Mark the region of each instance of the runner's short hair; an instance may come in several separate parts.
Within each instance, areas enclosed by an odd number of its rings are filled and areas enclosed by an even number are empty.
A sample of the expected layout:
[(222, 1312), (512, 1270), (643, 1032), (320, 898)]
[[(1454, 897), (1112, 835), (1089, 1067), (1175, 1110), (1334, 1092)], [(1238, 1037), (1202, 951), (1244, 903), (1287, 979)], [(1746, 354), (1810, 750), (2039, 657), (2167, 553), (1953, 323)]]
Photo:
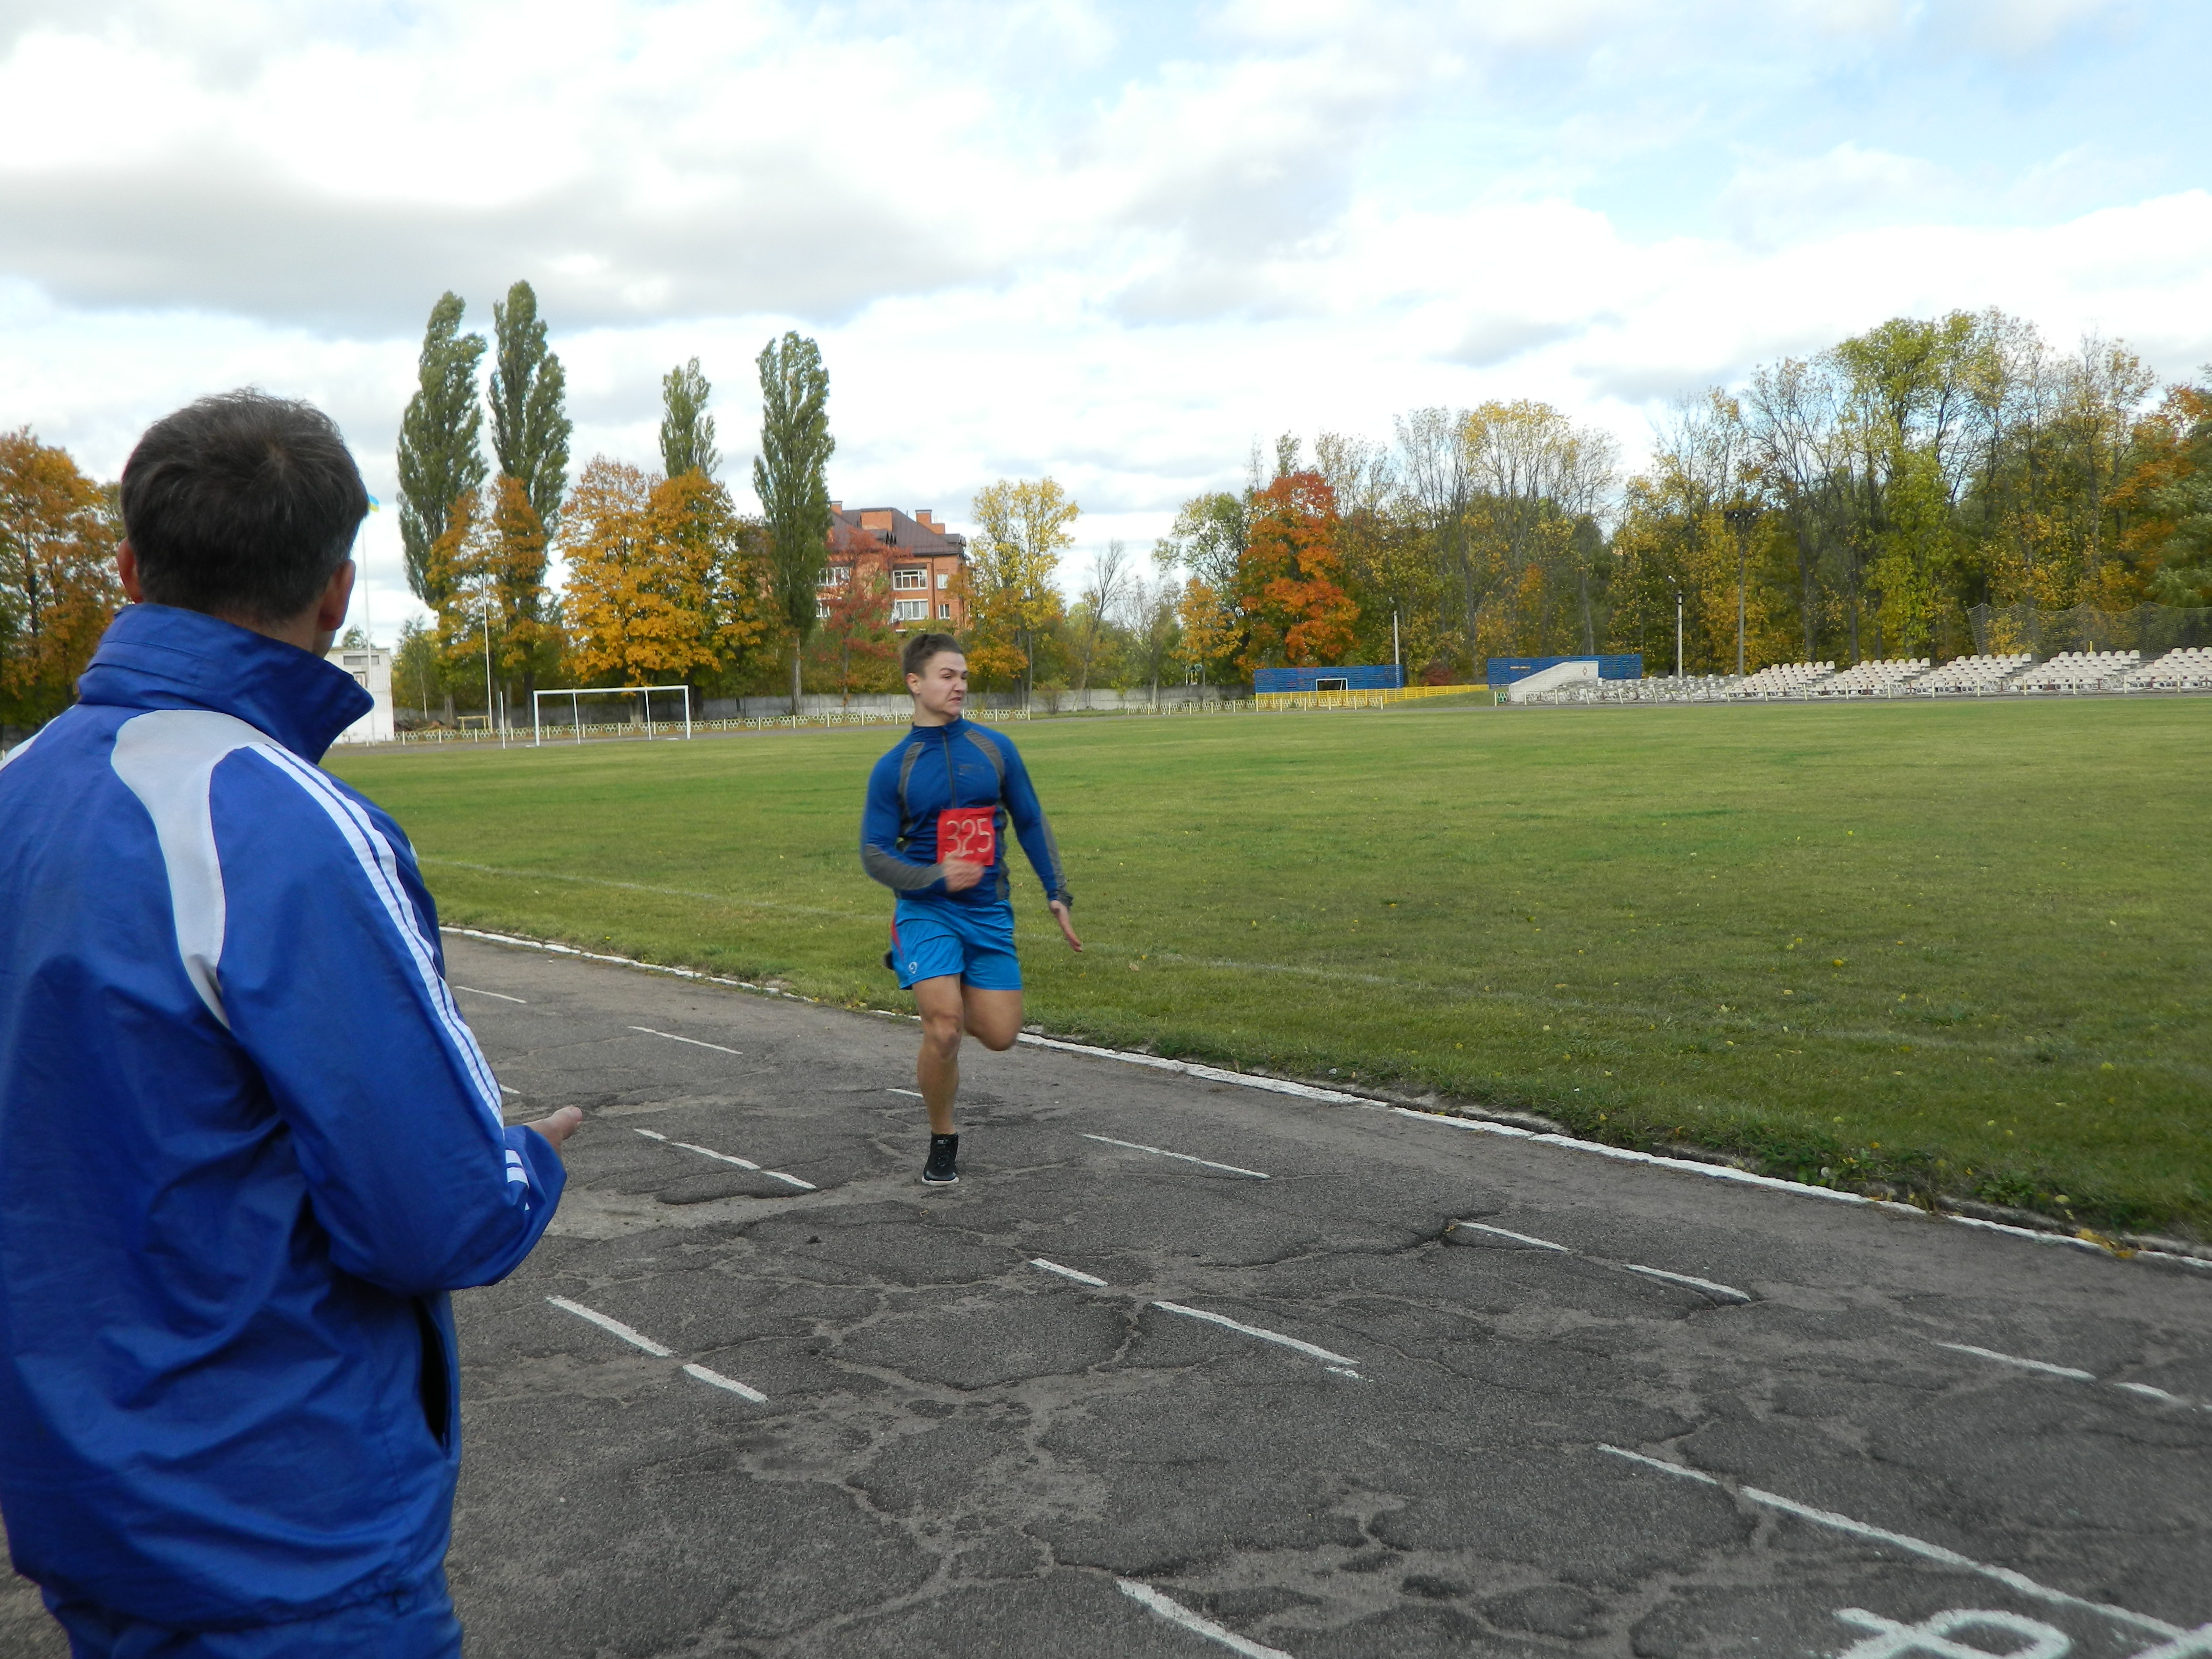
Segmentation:
[(946, 653), (962, 653), (963, 648), (953, 635), (939, 632), (924, 632), (908, 640), (902, 652), (902, 674), (919, 675), (924, 672), (929, 661), (937, 655)]
[(266, 625), (287, 622), (312, 606), (346, 557), (369, 503), (359, 471), (335, 423), (313, 405), (246, 389), (200, 399), (159, 420), (143, 434), (124, 467), (119, 501), (127, 538), (137, 556), (143, 592), (151, 602)]

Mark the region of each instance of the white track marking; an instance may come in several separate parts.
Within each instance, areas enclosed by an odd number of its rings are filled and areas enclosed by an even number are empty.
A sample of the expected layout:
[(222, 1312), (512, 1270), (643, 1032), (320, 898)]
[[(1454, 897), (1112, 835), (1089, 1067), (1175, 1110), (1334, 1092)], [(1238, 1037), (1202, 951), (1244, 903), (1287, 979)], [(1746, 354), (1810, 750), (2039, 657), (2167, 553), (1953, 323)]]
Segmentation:
[(785, 1172), (766, 1169), (754, 1162), (692, 1143), (673, 1141), (663, 1133), (641, 1128), (634, 1128), (634, 1133), (672, 1146), (781, 1181), (798, 1189), (807, 1191), (819, 1190), (817, 1186)]
[(1536, 1248), (1555, 1252), (1572, 1254), (1570, 1247), (1479, 1222), (1462, 1221), (1456, 1225), (1492, 1234)]
[(1354, 1369), (1334, 1365), (1324, 1367), (1332, 1373), (1354, 1380), (1364, 1381), (1364, 1376)]
[(1106, 1144), (1186, 1162), (1223, 1171), (1261, 1180), (1272, 1179), (1269, 1176), (1262, 1172), (1231, 1165), (1139, 1143), (1134, 1143), (1085, 1132), (1082, 1137)]
[(1838, 1608), (1837, 1620), (1872, 1633), (1838, 1656), (1838, 1659), (1905, 1659), (1908, 1655), (1927, 1654), (1949, 1659), (1986, 1659), (1990, 1649), (1950, 1638), (1970, 1629), (1992, 1630), (2027, 1639), (2028, 1645), (2012, 1650), (2004, 1659), (2064, 1659), (2073, 1644), (2067, 1633), (2051, 1626), (2001, 1611), (1955, 1609), (1937, 1613), (1917, 1625), (1907, 1625), (1859, 1608)]
[(2106, 1386), (2166, 1405), (2190, 1410), (2212, 1412), (2212, 1404), (2179, 1395), (2147, 1383), (2106, 1381), (2087, 1371), (2035, 1360), (1970, 1345), (1938, 1341), (1929, 1339), (1937, 1347), (2070, 1381)]
[(1165, 1301), (1154, 1301), (1151, 1306), (1208, 1322), (1298, 1352), (1331, 1365), (1356, 1369), (1358, 1361), (1280, 1333), (1247, 1325), (1222, 1315)]
[[(1266, 1077), (1022, 1033), (1019, 1042), (1322, 1102), (1384, 1110), (1433, 1125), (1548, 1144), (1612, 1158), (1764, 1188), (1788, 1194), (1870, 1206), (1919, 1219), (1944, 1221), (2045, 1245), (2064, 1245), (2095, 1253), (2115, 1254), (2093, 1241), (1948, 1213), (1926, 1212), (1910, 1205), (1763, 1176), (1727, 1166), (1639, 1152), (1486, 1120), (1457, 1117), (1395, 1105), (1389, 1102)], [(672, 965), (653, 963), (522, 936), (443, 925), (441, 933), (495, 944), (811, 1003), (818, 1001), (778, 988)], [(2130, 1249), (2130, 1256), (2212, 1273), (2212, 1260), (2154, 1249)]]
[(471, 994), (486, 997), (526, 1006), (526, 1000), (502, 994), (490, 992), (454, 983), (451, 988)]
[(1028, 1263), (1033, 1267), (1079, 1283), (1095, 1287), (1105, 1287), (1109, 1282), (1103, 1279), (1042, 1258), (1031, 1258)]
[(757, 1390), (704, 1366), (693, 1363), (685, 1363), (682, 1368), (684, 1373), (700, 1381), (737, 1395), (755, 1403), (766, 1403), (768, 1397)]
[(566, 1298), (550, 1295), (546, 1299), (550, 1304), (567, 1311), (606, 1331), (657, 1358), (672, 1358), (673, 1351), (645, 1336), (627, 1324)]
[[(2150, 1616), (2080, 1597), (2045, 1586), (2009, 1568), (1980, 1562), (1941, 1546), (1866, 1523), (1746, 1485), (1732, 1489), (1741, 1498), (1836, 1530), (1889, 1546), (1944, 1565), (1982, 1575), (2027, 1595), (2056, 1604), (2078, 1608), (2170, 1638), (2184, 1636), (2182, 1629)], [(1729, 1491), (1721, 1480), (1703, 1472), (1602, 1443), (1597, 1449), (1673, 1476)]]
[(632, 1025), (627, 1029), (633, 1030), (733, 1055), (741, 1055), (742, 1051), (710, 1042), (653, 1029)]
[(511, 1088), (505, 1085), (499, 1085), (501, 1094), (520, 1097), (521, 1091)]
[(2204, 1656), (2212, 1656), (2212, 1623), (2207, 1623), (2193, 1631), (2183, 1632), (2173, 1640), (2134, 1656), (2132, 1659), (2204, 1659)]
[(1735, 1288), (1698, 1277), (1627, 1262), (1612, 1263), (1625, 1271), (1658, 1279), (1680, 1284), (1735, 1303), (1748, 1304), (1753, 1299), (1748, 1293)]
[(1125, 1578), (1116, 1581), (1121, 1590), (1164, 1620), (1221, 1644), (1248, 1659), (1291, 1659), (1284, 1651), (1248, 1640), (1187, 1608), (1153, 1588)]
[(2007, 1354), (1970, 1345), (1935, 1340), (1934, 1346), (1957, 1352), (1967, 1354), (2008, 1365), (2080, 1382), (2091, 1382), (2097, 1381), (2094, 1374), (2087, 1371)]
[(890, 1088), (886, 1091), (920, 1099), (926, 1098), (920, 1091), (901, 1088)]

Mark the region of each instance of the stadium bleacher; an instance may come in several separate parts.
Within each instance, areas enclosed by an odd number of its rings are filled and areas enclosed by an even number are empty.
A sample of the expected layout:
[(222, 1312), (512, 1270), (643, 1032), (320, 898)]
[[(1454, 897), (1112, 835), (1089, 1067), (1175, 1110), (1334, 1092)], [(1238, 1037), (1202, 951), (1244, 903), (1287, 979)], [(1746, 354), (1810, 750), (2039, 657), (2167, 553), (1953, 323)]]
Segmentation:
[(2154, 660), (2129, 671), (2120, 678), (2123, 690), (2212, 690), (2212, 647), (2185, 647), (2170, 651)]
[(1773, 665), (1732, 684), (1725, 695), (1732, 698), (1748, 700), (1802, 697), (1812, 688), (1836, 674), (1835, 663), (1801, 662)]
[(1893, 696), (1905, 690), (1932, 665), (1928, 659), (1899, 659), (1863, 662), (1814, 686), (1811, 695), (1821, 697), (1850, 696)]
[(1914, 692), (1927, 695), (1987, 695), (2002, 690), (2009, 678), (2034, 664), (2032, 653), (2023, 653), (2012, 654), (1976, 655), (1955, 659), (1913, 682)]
[(2011, 676), (2007, 689), (2024, 694), (2079, 693), (2084, 690), (2120, 690), (2124, 676), (2140, 665), (2140, 652), (2131, 650), (2124, 652), (2062, 653), (2042, 664), (2033, 664)]

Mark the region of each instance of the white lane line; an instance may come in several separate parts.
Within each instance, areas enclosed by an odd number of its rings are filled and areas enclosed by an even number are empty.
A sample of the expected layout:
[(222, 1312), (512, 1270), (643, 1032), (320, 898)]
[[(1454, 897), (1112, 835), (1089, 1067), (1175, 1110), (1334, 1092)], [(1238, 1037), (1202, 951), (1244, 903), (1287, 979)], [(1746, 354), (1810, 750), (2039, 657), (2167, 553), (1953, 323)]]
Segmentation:
[(1628, 1272), (1691, 1287), (1727, 1301), (1745, 1304), (1750, 1304), (1753, 1299), (1748, 1293), (1738, 1289), (1698, 1277), (1627, 1262), (1611, 1263)]
[(1970, 1345), (1934, 1340), (1934, 1346), (1954, 1352), (1967, 1354), (2004, 1364), (2080, 1382), (2093, 1382), (2098, 1380), (2094, 1374), (2087, 1371), (2007, 1354)]
[(502, 1094), (520, 1097), (521, 1091), (502, 1085), (499, 1086)]
[[(1980, 1562), (1936, 1544), (1899, 1534), (1745, 1485), (1733, 1489), (1742, 1498), (1844, 1533), (1887, 1545), (1949, 1567), (1975, 1572), (2004, 1584), (2020, 1593), (2052, 1603), (2081, 1609), (2171, 1638), (2185, 1635), (2181, 1627), (2112, 1605), (2087, 1600), (2042, 1584), (2011, 1569)], [(1729, 1491), (1721, 1480), (1703, 1472), (1602, 1443), (1597, 1449), (1660, 1472)]]
[(919, 1091), (900, 1088), (890, 1088), (886, 1091), (918, 1099), (926, 1098)]
[(546, 1299), (550, 1304), (572, 1314), (606, 1331), (657, 1358), (672, 1358), (673, 1351), (661, 1345), (621, 1322), (566, 1298), (550, 1295)]
[(628, 1028), (632, 1030), (657, 1036), (733, 1055), (741, 1055), (742, 1051), (710, 1042), (650, 1028), (632, 1025)]
[[(1388, 1111), (1434, 1125), (1543, 1142), (1596, 1155), (1784, 1193), (1879, 1208), (1919, 1219), (1934, 1219), (2002, 1234), (2035, 1243), (2064, 1245), (2105, 1255), (2115, 1255), (2096, 1242), (1945, 1212), (1930, 1213), (1911, 1205), (1759, 1175), (1729, 1166), (1638, 1152), (1559, 1134), (1545, 1134), (1491, 1121), (1447, 1116), (1364, 1097), (1266, 1077), (1022, 1033), (1019, 1042), (1327, 1103)], [(818, 1000), (770, 986), (675, 966), (595, 952), (526, 936), (441, 924), (441, 933), (520, 948), (811, 1003)], [(2125, 1256), (2212, 1273), (2212, 1260), (2154, 1249), (2129, 1249)], [(910, 1019), (914, 1017), (872, 1011), (888, 1018)]]
[(1103, 1287), (1109, 1283), (1103, 1279), (1042, 1258), (1030, 1258), (1028, 1265), (1089, 1286)]
[(526, 1000), (502, 994), (490, 992), (455, 983), (450, 988), (474, 995), (487, 997), (517, 1004), (526, 1006)]
[(2190, 1410), (2212, 1413), (2212, 1404), (2177, 1395), (2154, 1386), (2139, 1382), (2107, 1381), (2080, 1369), (2054, 1364), (1970, 1345), (1929, 1340), (1936, 1346), (2010, 1366), (2075, 1382), (2107, 1386), (2166, 1405)]
[(778, 1180), (801, 1190), (811, 1191), (819, 1190), (817, 1186), (785, 1172), (766, 1169), (751, 1161), (692, 1143), (673, 1141), (661, 1133), (636, 1127), (634, 1132), (665, 1144)]
[(1152, 1146), (1085, 1132), (1082, 1137), (1098, 1142), (1186, 1162), (1223, 1171), (1262, 1180), (1272, 1178), (1264, 1173)]
[(1479, 1222), (1462, 1221), (1455, 1225), (1492, 1234), (1536, 1248), (1556, 1252), (1572, 1254), (1570, 1247)]
[(1218, 1643), (1248, 1659), (1291, 1659), (1282, 1650), (1250, 1641), (1187, 1608), (1153, 1588), (1125, 1578), (1116, 1581), (1122, 1592), (1167, 1621)]
[(1298, 1352), (1334, 1367), (1356, 1368), (1358, 1361), (1281, 1333), (1248, 1325), (1219, 1314), (1166, 1301), (1153, 1301), (1152, 1307), (1206, 1322)]
[(682, 1368), (685, 1374), (710, 1385), (731, 1392), (755, 1403), (767, 1403), (768, 1396), (757, 1390), (704, 1366), (693, 1363), (685, 1363)]

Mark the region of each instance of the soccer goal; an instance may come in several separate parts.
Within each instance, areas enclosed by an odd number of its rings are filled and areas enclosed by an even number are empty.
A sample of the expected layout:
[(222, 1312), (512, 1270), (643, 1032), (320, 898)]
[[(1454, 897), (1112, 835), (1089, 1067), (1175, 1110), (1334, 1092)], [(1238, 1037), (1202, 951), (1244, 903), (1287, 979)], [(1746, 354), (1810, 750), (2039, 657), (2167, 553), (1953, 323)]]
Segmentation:
[(581, 744), (580, 698), (586, 696), (641, 697), (645, 737), (651, 741), (655, 736), (651, 699), (656, 694), (673, 695), (681, 697), (683, 736), (688, 740), (692, 735), (690, 689), (683, 684), (652, 686), (539, 690), (533, 694), (533, 746), (543, 746), (542, 710), (544, 699), (567, 697), (572, 702), (572, 727), (576, 743)]

